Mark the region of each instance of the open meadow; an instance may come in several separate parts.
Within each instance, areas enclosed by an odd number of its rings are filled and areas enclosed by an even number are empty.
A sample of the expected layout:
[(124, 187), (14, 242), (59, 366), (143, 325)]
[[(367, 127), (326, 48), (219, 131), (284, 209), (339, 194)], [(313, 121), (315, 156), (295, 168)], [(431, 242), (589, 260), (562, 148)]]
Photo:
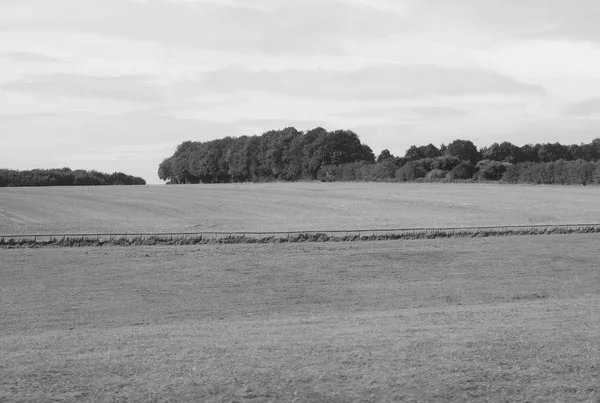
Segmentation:
[(386, 228), (505, 225), (597, 223), (600, 204), (600, 187), (518, 186), (488, 184), (340, 183), (297, 182), (291, 183), (156, 186), (128, 187), (0, 188), (0, 234), (41, 234), (91, 232), (173, 232), (334, 230)]
[[(600, 402), (600, 234), (587, 234), (453, 238), (360, 242), (173, 246), (0, 248), (0, 402), (60, 401), (73, 402), (355, 402), (461, 402), (465, 401)], [(270, 184), (54, 188), (5, 188), (0, 190), (0, 233), (122, 232), (155, 231), (268, 231), (534, 224), (597, 223), (600, 187), (548, 187), (452, 184), (335, 183)]]
[(171, 401), (218, 402), (394, 402), (526, 401), (531, 402), (600, 402), (600, 251), (598, 234), (576, 234), (371, 242), (163, 247), (128, 247), (13, 249), (0, 250), (0, 401), (155, 402)]

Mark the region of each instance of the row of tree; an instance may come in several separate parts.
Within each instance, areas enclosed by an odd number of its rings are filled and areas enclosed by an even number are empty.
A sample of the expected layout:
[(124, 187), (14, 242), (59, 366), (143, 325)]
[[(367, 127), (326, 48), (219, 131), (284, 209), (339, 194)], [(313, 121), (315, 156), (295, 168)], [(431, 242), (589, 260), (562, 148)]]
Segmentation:
[(319, 174), (319, 179), (323, 181), (399, 181), (403, 182), (412, 181), (438, 182), (443, 181), (471, 181), (475, 182), (502, 181), (507, 183), (536, 184), (589, 185), (600, 185), (600, 162), (587, 162), (581, 159), (573, 161), (561, 160), (550, 162), (527, 162), (514, 164), (503, 162), (484, 160), (474, 164), (468, 161), (463, 161), (451, 156), (444, 156), (431, 159), (423, 159), (410, 162), (399, 168), (393, 162), (389, 161), (372, 164), (359, 162), (323, 167)]
[(358, 161), (375, 162), (373, 151), (367, 146), (362, 144), (354, 132), (341, 130), (329, 132), (322, 128), (317, 128), (304, 133), (293, 128), (267, 132), (260, 136), (228, 137), (203, 143), (187, 141), (178, 146), (173, 156), (164, 160), (159, 166), (158, 175), (160, 179), (172, 183), (215, 183), (252, 181), (256, 182), (281, 180), (290, 181), (301, 179), (317, 179), (319, 172), (323, 166), (336, 165)]
[(376, 181), (453, 180), (502, 181), (513, 183), (543, 183), (584, 184), (599, 183), (600, 137), (587, 144), (563, 145), (559, 143), (529, 144), (519, 147), (509, 142), (495, 143), (490, 146), (479, 149), (469, 140), (456, 140), (439, 148), (432, 144), (410, 147), (403, 157), (395, 156), (387, 149), (382, 151), (376, 159), (370, 147), (362, 143), (356, 133), (348, 130), (339, 130), (330, 132), (320, 127), (304, 132), (291, 127), (280, 130), (273, 130), (257, 136), (228, 137), (207, 142), (186, 141), (178, 146), (174, 154), (159, 165), (158, 174), (160, 179), (170, 183), (212, 183), (314, 179), (325, 181)]
[(144, 179), (119, 172), (109, 174), (96, 171), (76, 170), (72, 170), (68, 168), (60, 169), (40, 169), (19, 171), (19, 170), (0, 169), (0, 187), (21, 187), (44, 186), (80, 186), (103, 185), (145, 185), (146, 183)]

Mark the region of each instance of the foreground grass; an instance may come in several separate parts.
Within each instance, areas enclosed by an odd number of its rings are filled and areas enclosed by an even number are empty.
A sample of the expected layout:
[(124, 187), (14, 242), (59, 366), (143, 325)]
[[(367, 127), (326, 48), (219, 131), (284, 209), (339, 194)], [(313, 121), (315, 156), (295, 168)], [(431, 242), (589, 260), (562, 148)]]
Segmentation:
[(90, 232), (94, 233), (224, 231), (300, 231), (387, 228), (547, 224), (594, 223), (598, 218), (600, 187), (523, 186), (471, 184), (324, 183), (275, 183), (269, 184), (194, 185), (182, 186), (32, 188), (4, 188), (0, 193), (0, 234), (19, 233), (38, 233), (42, 234)]
[(0, 254), (0, 401), (176, 401), (237, 402), (436, 401), (484, 401), (597, 402), (600, 397), (600, 283), (598, 238), (597, 234), (563, 236), (457, 239), (337, 244), (207, 245), (199, 247), (159, 247), (2, 250)]

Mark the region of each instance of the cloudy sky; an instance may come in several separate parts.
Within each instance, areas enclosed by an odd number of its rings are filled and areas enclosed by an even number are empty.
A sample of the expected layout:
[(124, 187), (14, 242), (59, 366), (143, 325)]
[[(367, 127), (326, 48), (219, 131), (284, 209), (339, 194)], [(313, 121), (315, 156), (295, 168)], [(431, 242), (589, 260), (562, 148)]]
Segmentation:
[(600, 1), (594, 0), (80, 0), (0, 0), (0, 167), (22, 169), (61, 167), (120, 171), (144, 177), (149, 183), (158, 183), (157, 165), (184, 140), (204, 141), (229, 135), (260, 134), (267, 130), (292, 126), (304, 130), (316, 127), (353, 130), (378, 153), (384, 147), (401, 156), (411, 144), (446, 143), (458, 138), (472, 140), (479, 147), (506, 140), (519, 144), (541, 142), (582, 143), (600, 136)]

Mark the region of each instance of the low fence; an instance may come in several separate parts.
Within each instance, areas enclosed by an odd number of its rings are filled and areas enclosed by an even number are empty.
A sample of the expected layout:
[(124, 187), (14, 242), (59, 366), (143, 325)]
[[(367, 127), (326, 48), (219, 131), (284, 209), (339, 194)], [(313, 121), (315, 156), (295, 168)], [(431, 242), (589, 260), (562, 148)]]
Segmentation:
[(564, 234), (571, 233), (592, 233), (600, 232), (600, 224), (566, 224), (556, 225), (514, 225), (440, 228), (359, 229), (347, 230), (291, 231), (261, 231), (257, 232), (247, 231), (194, 232), (124, 233), (21, 234), (0, 235), (0, 246), (75, 246), (99, 245), (110, 244), (114, 245), (181, 244), (217, 243), (242, 243), (342, 241), (431, 238), (448, 237), (488, 236), (549, 234), (558, 233)]

